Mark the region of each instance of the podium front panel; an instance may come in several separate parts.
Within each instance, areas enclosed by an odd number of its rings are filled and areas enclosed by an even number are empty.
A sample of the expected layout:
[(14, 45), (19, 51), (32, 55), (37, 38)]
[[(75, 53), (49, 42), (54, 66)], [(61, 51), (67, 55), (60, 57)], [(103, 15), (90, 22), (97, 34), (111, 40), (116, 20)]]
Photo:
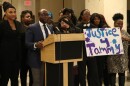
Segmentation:
[(82, 58), (82, 54), (83, 42), (81, 41), (68, 41), (66, 42), (56, 42), (55, 45), (55, 56), (56, 54), (55, 58), (56, 62), (58, 60), (66, 60), (77, 59), (81, 59)]

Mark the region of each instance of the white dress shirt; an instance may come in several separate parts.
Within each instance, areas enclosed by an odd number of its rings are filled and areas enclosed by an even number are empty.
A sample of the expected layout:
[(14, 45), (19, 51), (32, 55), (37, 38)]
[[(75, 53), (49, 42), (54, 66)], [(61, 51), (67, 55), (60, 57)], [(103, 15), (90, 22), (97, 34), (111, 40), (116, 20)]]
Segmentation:
[[(41, 30), (43, 34), (44, 39), (46, 39), (46, 34), (44, 28), (43, 23), (39, 21), (39, 22), (41, 29)], [(51, 33), (48, 27), (47, 26), (47, 24), (45, 24), (46, 29), (47, 28), (48, 34), (52, 34)]]

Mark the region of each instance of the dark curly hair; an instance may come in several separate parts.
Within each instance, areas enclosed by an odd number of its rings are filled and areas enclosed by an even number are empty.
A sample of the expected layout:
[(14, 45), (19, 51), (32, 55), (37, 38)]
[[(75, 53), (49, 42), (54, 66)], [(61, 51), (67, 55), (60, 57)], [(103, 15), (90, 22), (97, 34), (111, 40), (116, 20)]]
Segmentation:
[(75, 15), (73, 10), (69, 8), (64, 8), (63, 11), (63, 15), (66, 15), (66, 13), (71, 14), (70, 18), (71, 16), (71, 20), (75, 26), (77, 23), (77, 19)]
[(28, 12), (31, 16), (32, 18), (33, 14), (32, 11), (28, 10), (25, 10), (21, 12), (21, 18), (23, 18)]
[[(70, 16), (64, 15), (58, 20), (58, 27), (61, 27), (61, 23), (60, 25), (61, 21), (63, 21), (68, 24), (68, 25), (73, 26), (73, 24), (70, 18)], [(68, 20), (67, 22), (65, 19), (66, 17)]]
[(82, 17), (85, 11), (91, 12), (87, 9), (83, 9), (85, 10), (82, 10), (78, 19), (79, 23), (80, 22), (82, 21)]
[(113, 21), (117, 21), (118, 19), (122, 19), (123, 20), (124, 19), (123, 14), (119, 13), (115, 13), (117, 14), (114, 14), (113, 18), (112, 16), (113, 20)]
[(94, 24), (95, 17), (98, 17), (100, 20), (100, 24), (97, 26), (100, 28), (104, 27), (103, 26), (103, 22), (101, 18), (100, 14), (96, 13), (93, 13), (90, 18), (90, 21), (91, 25), (95, 25)]

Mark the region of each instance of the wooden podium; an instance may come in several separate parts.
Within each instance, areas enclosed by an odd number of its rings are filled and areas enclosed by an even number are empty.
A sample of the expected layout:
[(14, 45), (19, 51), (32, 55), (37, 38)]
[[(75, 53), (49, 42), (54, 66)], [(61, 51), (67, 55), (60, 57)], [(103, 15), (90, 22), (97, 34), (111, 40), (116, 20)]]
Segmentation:
[[(74, 62), (81, 61), (83, 56), (83, 51), (82, 53), (83, 47), (83, 42), (85, 39), (83, 33), (78, 33), (76, 34), (53, 34), (49, 35), (49, 37), (43, 41), (43, 45), (45, 46), (41, 51), (41, 61), (48, 62), (46, 63), (58, 64), (63, 63), (63, 71), (62, 69), (63, 75), (63, 86), (68, 86), (68, 63), (70, 62)], [(47, 67), (45, 63), (45, 86), (49, 86), (47, 84)], [(53, 71), (52, 72), (53, 74)]]

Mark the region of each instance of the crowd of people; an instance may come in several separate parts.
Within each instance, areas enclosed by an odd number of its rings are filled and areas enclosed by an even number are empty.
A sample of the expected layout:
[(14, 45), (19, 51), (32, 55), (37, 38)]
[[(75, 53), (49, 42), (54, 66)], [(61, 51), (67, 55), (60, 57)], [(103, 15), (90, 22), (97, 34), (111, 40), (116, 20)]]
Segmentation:
[[(53, 22), (53, 13), (52, 13), (46, 9), (43, 9), (39, 10), (38, 15), (38, 22), (34, 22), (33, 17), (33, 13), (29, 10), (25, 10), (21, 12), (21, 22), (17, 21), (16, 10), (16, 8), (8, 2), (4, 2), (3, 5), (4, 14), (3, 19), (0, 24), (0, 79), (0, 86), (7, 86), (9, 80), (9, 78), (11, 82), (11, 86), (18, 86), (19, 82), (17, 81), (20, 74), (21, 86), (27, 86), (27, 74), (29, 71), (29, 86), (45, 86), (45, 62), (42, 62), (41, 59), (40, 50), (44, 48), (44, 44), (42, 42), (51, 34), (64, 34), (79, 33), (83, 33), (83, 29), (92, 28), (110, 28), (105, 18), (102, 14), (98, 13), (95, 13), (91, 14), (91, 12), (87, 9), (83, 9), (80, 14), (79, 18), (76, 18), (75, 14), (73, 10), (69, 8), (64, 8), (59, 11), (59, 17), (58, 21)], [(120, 55), (98, 56), (91, 57), (87, 57), (85, 46), (85, 43), (83, 46), (83, 60), (78, 62), (76, 66), (72, 63), (69, 63), (70, 73), (69, 82), (68, 86), (101, 86), (104, 84), (104, 86), (115, 86), (116, 80), (116, 75), (118, 72), (119, 78), (119, 86), (125, 86), (125, 70), (126, 72), (129, 68), (128, 67), (129, 60), (128, 53), (128, 43), (130, 40), (130, 36), (126, 31), (122, 29), (123, 25), (123, 18), (124, 20), (123, 14), (119, 13), (115, 13), (112, 18), (114, 22), (114, 26), (120, 28), (121, 37), (124, 50), (124, 54)], [(55, 79), (47, 86), (58, 86), (58, 81), (58, 77), (54, 77)], [(55, 65), (47, 63), (49, 65), (50, 65), (56, 69), (59, 68), (59, 65)], [(56, 75), (55, 71), (52, 71), (55, 76), (57, 76)], [(87, 73), (86, 70), (86, 65), (87, 67)], [(88, 85), (86, 83), (87, 80)], [(59, 64), (62, 65), (62, 63)], [(59, 85), (60, 86), (63, 84)]]

